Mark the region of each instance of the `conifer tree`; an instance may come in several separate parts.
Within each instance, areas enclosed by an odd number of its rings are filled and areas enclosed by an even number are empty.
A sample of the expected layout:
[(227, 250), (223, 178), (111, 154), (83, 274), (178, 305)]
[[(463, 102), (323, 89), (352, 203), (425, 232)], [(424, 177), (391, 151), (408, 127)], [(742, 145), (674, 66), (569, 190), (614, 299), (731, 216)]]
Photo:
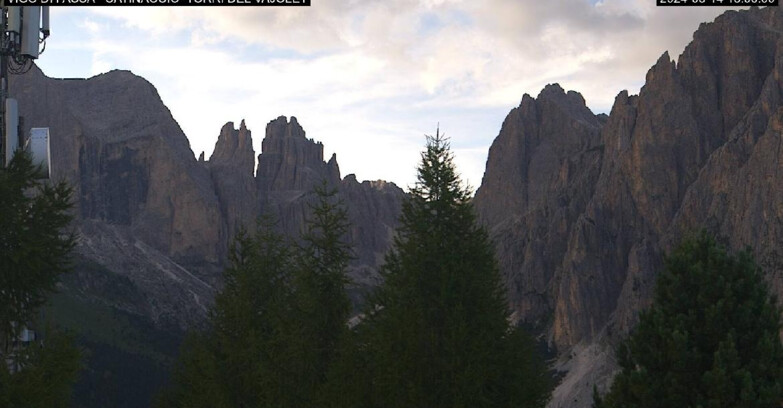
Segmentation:
[(233, 406), (272, 406), (274, 401), (281, 401), (287, 395), (296, 390), (287, 383), (285, 367), (292, 335), (292, 297), (291, 276), (294, 265), (292, 247), (283, 236), (275, 232), (273, 222), (267, 217), (252, 239), (240, 232), (237, 249), (233, 255), (232, 266), (225, 271), (225, 288), (217, 297), (211, 318), (221, 356), (222, 379), (227, 385), (226, 389)]
[(20, 340), (20, 331), (33, 323), (44, 323), (36, 320), (39, 309), (53, 291), (60, 275), (70, 269), (69, 257), (74, 244), (74, 237), (65, 230), (70, 223), (71, 189), (63, 182), (50, 185), (40, 181), (40, 170), (35, 167), (27, 153), (18, 150), (7, 167), (0, 167), (0, 406), (21, 407), (63, 407), (68, 405), (71, 387), (75, 381), (80, 364), (80, 355), (70, 336), (49, 328), (36, 327), (39, 336), (44, 332), (47, 336), (45, 341), (34, 341), (26, 344)]
[(269, 217), (259, 220), (255, 234), (251, 236), (244, 231), (239, 232), (230, 251), (230, 266), (224, 271), (225, 287), (216, 297), (214, 306), (210, 313), (210, 328), (205, 333), (191, 332), (183, 344), (181, 356), (174, 374), (174, 384), (160, 399), (158, 406), (187, 407), (247, 407), (284, 406), (284, 398), (297, 390), (289, 386), (285, 370), (293, 331), (290, 321), (292, 317), (292, 297), (290, 281), (293, 268), (291, 245), (276, 231)]
[(665, 269), (658, 278), (653, 306), (641, 314), (637, 328), (618, 350), (618, 357), (622, 370), (616, 377), (609, 393), (602, 399), (596, 398), (596, 405), (603, 408), (624, 407), (748, 407), (778, 407), (783, 396), (783, 352), (780, 339), (780, 310), (770, 295), (761, 273), (747, 250), (731, 256), (704, 232), (696, 238), (684, 241), (666, 260)]
[(173, 370), (171, 382), (155, 396), (152, 405), (157, 408), (228, 408), (232, 407), (227, 389), (221, 362), (221, 352), (218, 348), (212, 330), (202, 332), (198, 331), (188, 332), (180, 348), (180, 354)]
[(463, 187), (456, 172), (448, 142), (438, 132), (435, 137), (428, 137), (426, 150), (422, 154), (416, 183), (403, 207), (398, 231), (381, 272), (385, 281), (372, 296), (365, 320), (358, 328), (366, 360), (363, 365), (369, 372), (356, 399), (377, 407), (480, 407), (543, 406), (547, 398), (548, 387), (544, 367), (536, 357), (530, 339), (517, 329), (509, 327), (507, 304), (491, 244), (484, 229), (477, 224), (468, 189)]
[(349, 226), (346, 208), (336, 198), (337, 191), (325, 183), (315, 187), (315, 201), (310, 207), (311, 215), (303, 236), (303, 243), (300, 249), (299, 264), (295, 278), (295, 304), (297, 308), (295, 318), (300, 321), (298, 337), (303, 341), (296, 360), (291, 361), (300, 377), (298, 394), (308, 399), (301, 401), (300, 406), (320, 406), (328, 374), (337, 358), (338, 352), (347, 333), (347, 323), (352, 307), (345, 289), (348, 264), (352, 257), (351, 246), (345, 241)]
[(60, 274), (69, 270), (69, 256), (74, 244), (74, 237), (64, 230), (70, 224), (71, 189), (63, 182), (52, 185), (40, 182), (39, 172), (26, 152), (18, 151), (7, 168), (0, 168), (0, 272), (0, 332), (6, 337), (14, 337), (19, 327), (18, 323), (31, 320), (53, 290)]

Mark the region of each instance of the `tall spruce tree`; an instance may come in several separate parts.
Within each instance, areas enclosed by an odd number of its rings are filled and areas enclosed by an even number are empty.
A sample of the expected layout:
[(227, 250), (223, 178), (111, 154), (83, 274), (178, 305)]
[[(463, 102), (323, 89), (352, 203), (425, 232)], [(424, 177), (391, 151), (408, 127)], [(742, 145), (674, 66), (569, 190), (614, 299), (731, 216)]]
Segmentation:
[(361, 351), (367, 356), (359, 365), (368, 371), (364, 382), (352, 391), (357, 394), (352, 404), (379, 407), (542, 407), (547, 399), (548, 384), (544, 367), (536, 356), (530, 339), (517, 329), (509, 327), (507, 304), (491, 244), (484, 229), (477, 224), (468, 190), (462, 185), (456, 172), (448, 142), (437, 132), (434, 137), (427, 137), (427, 146), (421, 157), (416, 183), (403, 207), (398, 231), (382, 270), (384, 282), (371, 297), (365, 321), (358, 327)]
[(39, 336), (43, 331), (37, 318), (38, 310), (53, 291), (60, 275), (70, 269), (69, 257), (74, 244), (74, 237), (65, 230), (70, 222), (71, 190), (64, 182), (49, 184), (40, 181), (40, 170), (35, 167), (27, 153), (18, 150), (7, 167), (0, 167), (0, 406), (19, 407), (63, 407), (68, 405), (71, 387), (75, 381), (80, 364), (80, 354), (69, 336), (51, 329), (45, 330), (47, 339), (26, 344), (19, 339), (20, 331), (33, 322), (38, 323)]
[(232, 256), (232, 266), (225, 271), (225, 289), (217, 296), (211, 319), (220, 359), (221, 377), (232, 406), (238, 407), (293, 406), (283, 404), (287, 397), (297, 389), (289, 382), (290, 376), (286, 369), (291, 343), (294, 338), (291, 302), (293, 298), (291, 279), (294, 267), (292, 246), (284, 237), (276, 232), (271, 218), (264, 218), (252, 239), (241, 232), (237, 239), (237, 249)]
[(164, 407), (240, 407), (294, 406), (285, 402), (289, 395), (297, 391), (290, 383), (286, 367), (293, 335), (291, 277), (294, 265), (292, 247), (281, 235), (275, 232), (274, 224), (268, 216), (260, 220), (252, 237), (244, 231), (239, 232), (230, 250), (230, 266), (224, 271), (225, 287), (216, 297), (214, 306), (210, 313), (210, 329), (203, 333), (190, 333), (183, 345), (179, 362), (175, 370), (173, 387), (164, 394), (158, 405)]
[(346, 239), (349, 227), (347, 210), (337, 198), (337, 191), (325, 183), (315, 187), (316, 200), (310, 207), (311, 214), (300, 249), (299, 264), (294, 278), (295, 292), (296, 319), (301, 322), (299, 335), (301, 345), (296, 358), (291, 361), (300, 379), (298, 383), (301, 406), (322, 406), (327, 376), (336, 360), (343, 341), (347, 334), (347, 323), (352, 307), (345, 288), (347, 282), (347, 268), (352, 256), (352, 250)]
[(638, 407), (741, 407), (745, 408), (778, 407), (783, 396), (783, 352), (780, 339), (780, 310), (770, 295), (761, 273), (747, 250), (731, 256), (704, 232), (696, 238), (684, 241), (666, 260), (665, 269), (658, 278), (653, 306), (641, 315), (637, 328), (618, 350), (618, 357), (622, 370), (616, 377), (610, 391), (603, 399), (596, 398), (596, 405), (603, 408)]

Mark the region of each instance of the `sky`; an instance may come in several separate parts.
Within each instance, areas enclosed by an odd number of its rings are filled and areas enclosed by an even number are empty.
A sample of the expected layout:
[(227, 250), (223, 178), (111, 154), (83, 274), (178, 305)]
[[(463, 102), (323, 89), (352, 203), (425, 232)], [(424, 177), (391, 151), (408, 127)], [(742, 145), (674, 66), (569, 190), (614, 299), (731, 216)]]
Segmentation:
[(729, 7), (655, 7), (655, 0), (315, 0), (307, 7), (51, 7), (51, 35), (37, 64), (49, 77), (86, 78), (115, 69), (129, 70), (152, 83), (188, 138), (195, 155), (210, 156), (223, 123), (243, 121), (253, 133), (255, 153), (260, 153), (266, 123), (279, 116), (296, 116), (310, 138), (323, 142), (326, 159), (336, 152), (342, 176), (353, 173), (361, 180), (387, 179), (404, 188), (415, 182), (415, 169), (426, 138), (438, 129), (449, 138), (459, 172), (473, 190), (480, 185), (489, 148), (505, 117), (526, 93), (535, 97), (546, 84), (558, 83), (565, 89), (580, 92), (594, 113), (609, 113), (614, 98), (622, 89), (637, 94), (647, 71), (665, 50), (676, 59), (701, 22), (711, 21)]

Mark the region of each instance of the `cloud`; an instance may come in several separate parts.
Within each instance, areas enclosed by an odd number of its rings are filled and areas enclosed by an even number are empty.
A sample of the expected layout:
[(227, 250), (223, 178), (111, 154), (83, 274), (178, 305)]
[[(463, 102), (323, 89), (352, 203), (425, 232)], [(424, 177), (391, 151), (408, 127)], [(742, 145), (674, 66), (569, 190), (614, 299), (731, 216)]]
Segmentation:
[(307, 7), (190, 7), (186, 8), (138, 7), (80, 8), (75, 12), (55, 14), (81, 30), (80, 46), (71, 38), (69, 45), (92, 54), (91, 75), (112, 68), (130, 69), (152, 81), (197, 150), (210, 152), (223, 122), (245, 118), (259, 136), (266, 122), (280, 114), (297, 115), (311, 136), (324, 142), (327, 152), (337, 151), (343, 173), (355, 172), (359, 178), (386, 178), (403, 185), (411, 184), (424, 133), (431, 133), (438, 121), (448, 130), (460, 168), (475, 188), (480, 182), (489, 144), (496, 135), (505, 114), (518, 103), (523, 93), (537, 94), (546, 83), (559, 82), (566, 88), (581, 91), (592, 110), (607, 113), (616, 94), (624, 88), (637, 93), (646, 71), (664, 51), (679, 54), (700, 22), (711, 20), (724, 9), (655, 7), (651, 0), (561, 0), (539, 1), (499, 0), (332, 0)]

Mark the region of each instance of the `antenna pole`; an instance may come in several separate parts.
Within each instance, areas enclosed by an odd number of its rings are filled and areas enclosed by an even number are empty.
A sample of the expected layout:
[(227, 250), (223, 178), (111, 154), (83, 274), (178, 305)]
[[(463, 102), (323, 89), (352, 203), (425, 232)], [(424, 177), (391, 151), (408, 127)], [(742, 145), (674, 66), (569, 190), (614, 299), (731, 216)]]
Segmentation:
[(11, 43), (10, 36), (7, 31), (8, 27), (8, 7), (2, 7), (0, 14), (0, 28), (2, 32), (0, 40), (0, 157), (3, 167), (7, 166), (6, 159), (6, 119), (5, 110), (6, 100), (8, 96), (8, 49)]
[[(41, 45), (50, 34), (48, 6), (4, 6), (2, 0), (0, 0), (0, 168), (8, 165), (15, 150), (23, 146), (20, 127), (21, 119), (18, 115), (18, 106), (15, 99), (9, 97), (9, 74), (23, 74), (31, 69), (34, 61), (39, 56)], [(36, 140), (32, 143), (31, 153), (36, 164), (41, 164), (48, 174), (49, 166), (48, 127), (45, 133), (38, 132)]]

